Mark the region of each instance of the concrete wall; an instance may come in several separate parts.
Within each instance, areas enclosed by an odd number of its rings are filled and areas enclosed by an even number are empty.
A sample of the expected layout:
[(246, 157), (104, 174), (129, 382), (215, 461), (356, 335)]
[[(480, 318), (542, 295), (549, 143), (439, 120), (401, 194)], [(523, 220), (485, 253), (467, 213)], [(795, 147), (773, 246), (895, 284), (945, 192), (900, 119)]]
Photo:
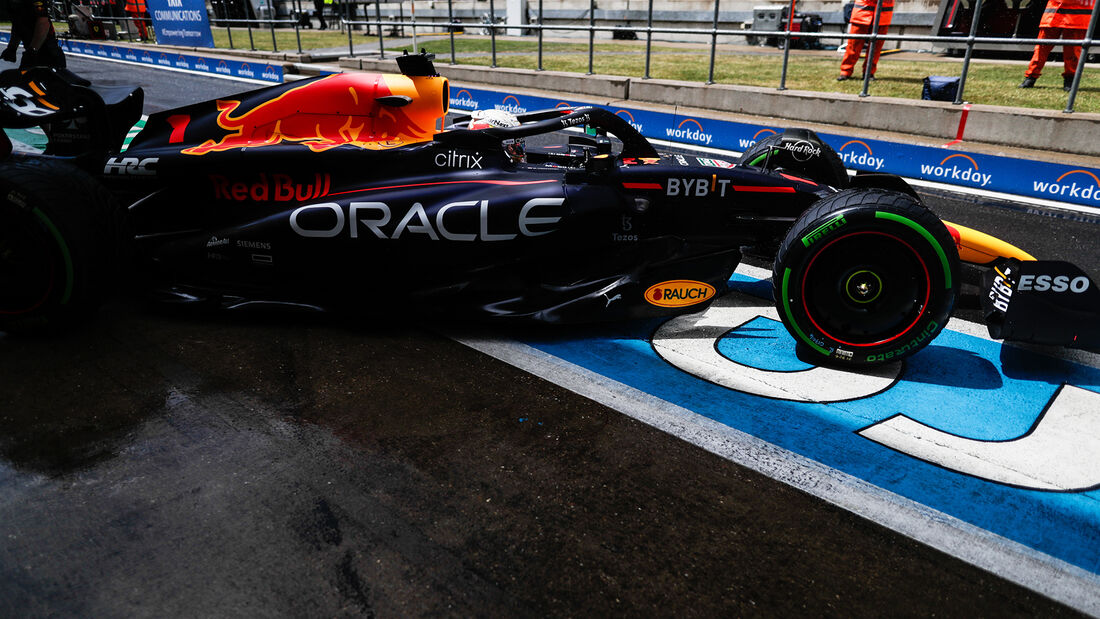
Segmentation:
[[(710, 28), (713, 22), (714, 4), (713, 0), (653, 0), (653, 26), (659, 28)], [(935, 18), (938, 0), (896, 0), (892, 34), (929, 34)], [(641, 28), (647, 24), (649, 0), (600, 0), (596, 5), (595, 17), (597, 25)], [(543, 3), (544, 23), (548, 25), (565, 25), (588, 26), (590, 6), (589, 0), (551, 0)], [(720, 29), (745, 29), (751, 24), (753, 7), (764, 5), (786, 6), (790, 3), (782, 0), (720, 0)], [(839, 32), (843, 30), (843, 6), (847, 0), (801, 0), (796, 7), (797, 12), (818, 14), (824, 19), (826, 31)], [(455, 18), (477, 29), (483, 16), (488, 17), (489, 3), (484, 0), (455, 0), (450, 8)], [(448, 3), (444, 0), (419, 0), (414, 4), (418, 21), (446, 21), (448, 14)], [(408, 20), (414, 3), (406, 1), (381, 4), (381, 13), (388, 19), (402, 15)], [(707, 35), (656, 33), (655, 40), (685, 41), (710, 41)], [(508, 0), (496, 0), (494, 4), (494, 15), (503, 22), (508, 12)], [(583, 31), (554, 30), (546, 35), (560, 37), (588, 37)], [(539, 0), (526, 0), (528, 15), (533, 19), (539, 8)], [(374, 4), (368, 6), (368, 16), (362, 19), (373, 19)], [(742, 43), (744, 39), (737, 37), (722, 42)], [(611, 33), (598, 33), (599, 38), (609, 38)]]

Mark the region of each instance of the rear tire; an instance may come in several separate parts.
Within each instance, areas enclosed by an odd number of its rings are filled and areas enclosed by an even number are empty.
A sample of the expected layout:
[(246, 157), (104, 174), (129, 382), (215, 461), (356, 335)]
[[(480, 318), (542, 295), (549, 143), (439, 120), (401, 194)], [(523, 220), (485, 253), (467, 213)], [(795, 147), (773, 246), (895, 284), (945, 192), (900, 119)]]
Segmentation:
[(782, 133), (771, 135), (757, 142), (743, 153), (740, 159), (741, 164), (772, 170), (784, 170), (811, 180), (840, 189), (848, 187), (848, 174), (839, 155), (812, 131), (807, 129), (788, 129)]
[(941, 221), (909, 195), (884, 190), (848, 189), (821, 200), (795, 223), (779, 248), (773, 270), (773, 293), (781, 320), (800, 346), (800, 354), (809, 361), (836, 365), (863, 366), (891, 362), (910, 356), (928, 345), (943, 328), (951, 315), (957, 295), (959, 260), (954, 241)]
[(104, 187), (86, 172), (61, 161), (35, 157), (11, 157), (0, 165), (0, 328), (60, 326), (91, 315), (99, 306), (120, 254), (122, 230), (122, 214)]

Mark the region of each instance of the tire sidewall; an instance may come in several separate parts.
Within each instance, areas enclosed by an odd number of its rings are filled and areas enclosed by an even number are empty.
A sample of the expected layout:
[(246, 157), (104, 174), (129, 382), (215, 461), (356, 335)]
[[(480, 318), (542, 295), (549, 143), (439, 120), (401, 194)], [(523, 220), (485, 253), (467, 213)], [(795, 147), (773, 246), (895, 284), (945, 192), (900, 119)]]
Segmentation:
[(13, 322), (44, 313), (65, 305), (71, 300), (75, 274), (72, 250), (67, 239), (67, 226), (63, 223), (59, 226), (49, 211), (48, 205), (42, 204), (31, 195), (25, 193), (0, 179), (0, 218), (4, 221), (14, 221), (18, 224), (10, 233), (25, 235), (24, 240), (32, 242), (36, 247), (36, 253), (45, 258), (48, 266), (43, 272), (48, 272), (51, 281), (47, 295), (39, 302), (20, 310), (13, 307), (7, 309), (12, 313), (0, 313), (0, 323)]
[[(793, 226), (777, 256), (773, 277), (777, 308), (784, 324), (803, 348), (801, 352), (816, 361), (848, 365), (874, 365), (902, 359), (922, 349), (943, 329), (954, 307), (958, 282), (958, 254), (949, 234), (936, 216), (904, 194), (875, 190), (847, 190), (829, 198)], [(832, 244), (838, 241), (858, 239), (858, 235), (876, 235), (907, 245), (913, 252), (905, 258), (923, 266), (923, 273), (916, 269), (913, 276), (926, 290), (927, 301), (907, 326), (875, 343), (850, 342), (840, 333), (825, 330), (811, 318), (804, 293), (805, 287), (816, 274), (811, 270), (815, 260), (829, 250), (840, 251)], [(891, 259), (878, 256), (852, 256), (852, 265), (858, 265), (863, 261), (872, 264)]]
[(62, 326), (90, 314), (103, 299), (103, 280), (110, 263), (112, 239), (106, 237), (107, 226), (101, 209), (93, 208), (90, 187), (96, 182), (83, 171), (65, 163), (43, 158), (28, 157), (5, 162), (0, 175), (0, 208), (34, 229), (36, 238), (42, 246), (42, 254), (49, 256), (54, 285), (42, 303), (24, 312), (0, 315), (0, 327), (37, 327), (45, 323), (55, 326)]

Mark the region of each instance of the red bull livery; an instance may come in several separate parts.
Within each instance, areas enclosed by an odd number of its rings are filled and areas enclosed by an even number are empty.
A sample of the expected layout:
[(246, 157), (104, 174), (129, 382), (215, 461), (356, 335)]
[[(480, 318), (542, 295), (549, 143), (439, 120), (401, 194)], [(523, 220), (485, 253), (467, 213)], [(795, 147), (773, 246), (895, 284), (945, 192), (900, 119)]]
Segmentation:
[[(113, 281), (137, 282), (162, 302), (239, 308), (265, 306), (375, 314), (557, 323), (653, 319), (701, 311), (723, 293), (745, 247), (774, 255), (773, 292), (779, 316), (809, 361), (855, 366), (889, 362), (914, 354), (932, 341), (950, 319), (960, 285), (960, 256), (997, 275), (988, 285), (991, 319), (1000, 335), (1087, 346), (1097, 331), (1064, 327), (1028, 329), (1039, 315), (1057, 316), (1060, 306), (1087, 317), (1097, 289), (1086, 275), (1064, 265), (1043, 263), (985, 234), (936, 219), (902, 178), (871, 172), (850, 178), (839, 155), (809, 130), (764, 135), (735, 162), (658, 152), (639, 132), (627, 113), (595, 107), (562, 107), (532, 113), (512, 106), (445, 120), (450, 97), (448, 84), (425, 54), (400, 57), (401, 74), (350, 73), (302, 80), (154, 114), (123, 153), (122, 138), (141, 113), (141, 90), (73, 85), (49, 69), (0, 74), (0, 123), (8, 127), (45, 126), (50, 142), (43, 155), (7, 155), (0, 172), (0, 328), (53, 324), (91, 312)], [(711, 142), (705, 123), (688, 118), (679, 129), (698, 143)], [(865, 156), (857, 143), (844, 156)], [(1064, 314), (1064, 326), (1081, 323)]]

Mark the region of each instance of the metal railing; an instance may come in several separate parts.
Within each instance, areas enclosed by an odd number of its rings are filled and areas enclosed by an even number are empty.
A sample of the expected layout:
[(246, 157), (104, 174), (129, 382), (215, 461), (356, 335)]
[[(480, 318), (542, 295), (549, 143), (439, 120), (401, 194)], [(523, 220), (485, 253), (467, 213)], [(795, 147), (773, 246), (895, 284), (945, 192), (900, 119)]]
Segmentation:
[[(490, 67), (497, 67), (497, 31), (518, 30), (535, 31), (537, 35), (537, 70), (543, 71), (544, 32), (564, 31), (588, 32), (588, 74), (594, 74), (595, 38), (597, 32), (646, 33), (644, 79), (651, 79), (652, 35), (661, 34), (705, 36), (709, 38), (709, 64), (707, 84), (714, 84), (719, 37), (774, 37), (783, 42), (782, 66), (778, 89), (785, 91), (792, 39), (865, 39), (870, 52), (879, 41), (917, 42), (965, 44), (959, 84), (954, 104), (963, 104), (966, 83), (975, 46), (990, 44), (1077, 46), (1082, 47), (1077, 70), (1071, 85), (1064, 112), (1072, 114), (1090, 49), (1096, 43), (1088, 34), (1095, 30), (1100, 9), (1100, 1), (1093, 7), (1085, 39), (1030, 39), (977, 36), (983, 0), (976, 0), (971, 29), (968, 37), (878, 34), (878, 25), (881, 15), (881, 4), (877, 5), (870, 34), (857, 34), (846, 32), (803, 32), (790, 30), (791, 19), (787, 19), (788, 29), (771, 31), (720, 28), (720, 0), (714, 2), (713, 21), (710, 28), (653, 27), (653, 0), (648, 0), (646, 27), (600, 26), (595, 24), (596, 0), (590, 0), (587, 24), (559, 25), (543, 23), (544, 0), (537, 0), (537, 23), (526, 23), (521, 25), (497, 24), (493, 18), (472, 26), (487, 29), (490, 40)], [(450, 64), (457, 64), (455, 30), (472, 27), (470, 23), (454, 20), (453, 0), (447, 0), (448, 21), (417, 21), (414, 12), (410, 19), (383, 20), (376, 2), (374, 20), (345, 20), (344, 25), (348, 30), (349, 55), (356, 56), (351, 34), (353, 27), (377, 27), (379, 42), (378, 56), (385, 59), (385, 45), (383, 27), (411, 28), (415, 40), (417, 29), (450, 35)], [(865, 63), (860, 97), (868, 97), (871, 83), (870, 63)], [(489, 16), (496, 15), (494, 0), (489, 0)]]
[(211, 21), (211, 28), (225, 28), (227, 35), (230, 49), (235, 49), (233, 38), (233, 25), (244, 26), (248, 34), (249, 48), (252, 52), (256, 50), (253, 31), (258, 24), (263, 24), (269, 26), (273, 52), (279, 52), (276, 34), (276, 26), (281, 24), (292, 27), (294, 31), (297, 45), (297, 53), (303, 53), (300, 29), (301, 23), (296, 19), (230, 19), (216, 18)]
[[(789, 29), (793, 19), (788, 18), (786, 30), (720, 29), (720, 0), (714, 2), (713, 20), (709, 28), (657, 27), (653, 25), (653, 0), (648, 0), (646, 27), (596, 25), (596, 0), (590, 0), (587, 23), (563, 25), (544, 23), (544, 0), (537, 0), (537, 23), (503, 24), (496, 22), (496, 1), (489, 0), (488, 18), (477, 24), (456, 20), (452, 0), (447, 0), (447, 21), (418, 21), (414, 10), (407, 20), (402, 12), (400, 19), (383, 19), (379, 2), (374, 2), (374, 20), (354, 19), (352, 2), (343, 3), (343, 15), (334, 15), (347, 35), (348, 55), (356, 57), (353, 30), (364, 27), (367, 35), (373, 27), (377, 32), (379, 58), (385, 58), (385, 27), (391, 27), (391, 36), (410, 28), (414, 47), (419, 33), (450, 34), (450, 64), (457, 64), (455, 33), (469, 27), (482, 28), (490, 38), (490, 67), (497, 68), (497, 37), (499, 31), (517, 30), (534, 31), (537, 36), (537, 71), (544, 71), (544, 32), (586, 32), (588, 41), (587, 74), (594, 74), (596, 33), (645, 33), (645, 66), (643, 79), (651, 79), (652, 42), (654, 34), (705, 37), (709, 39), (709, 62), (707, 84), (714, 84), (719, 37), (774, 38), (782, 42), (782, 64), (777, 89), (786, 90), (792, 39), (862, 39), (867, 41), (868, 54), (881, 41), (966, 44), (954, 105), (963, 103), (966, 83), (975, 46), (992, 44), (1081, 46), (1079, 63), (1070, 88), (1064, 112), (1073, 112), (1090, 49), (1095, 44), (1090, 35), (1080, 39), (1030, 39), (976, 36), (984, 0), (976, 0), (970, 33), (967, 37), (922, 35), (878, 34), (878, 26), (881, 15), (881, 4), (877, 5), (869, 35), (844, 32), (802, 32)], [(256, 51), (254, 32), (262, 24), (270, 32), (273, 50), (278, 51), (276, 27), (280, 25), (294, 29), (298, 53), (302, 53), (300, 19), (236, 19), (216, 18), (212, 20), (212, 27), (226, 29), (230, 48), (235, 49), (232, 29), (243, 27), (248, 31), (249, 49)], [(871, 82), (870, 63), (865, 63), (860, 97), (869, 96)], [(100, 17), (104, 21), (120, 23), (143, 21), (150, 35), (154, 30), (147, 19)], [(1086, 34), (1095, 31), (1100, 10), (1100, 1), (1093, 8)], [(793, 4), (787, 15), (794, 15)]]

